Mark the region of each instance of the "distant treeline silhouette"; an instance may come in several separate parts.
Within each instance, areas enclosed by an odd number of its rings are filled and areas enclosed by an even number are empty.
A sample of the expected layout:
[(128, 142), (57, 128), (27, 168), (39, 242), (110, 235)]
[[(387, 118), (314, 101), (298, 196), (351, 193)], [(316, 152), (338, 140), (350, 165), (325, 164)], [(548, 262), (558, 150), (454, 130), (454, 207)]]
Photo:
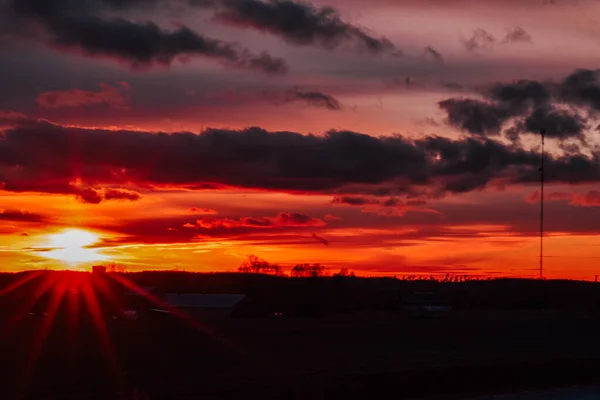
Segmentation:
[[(291, 277), (274, 274), (266, 274), (250, 269), (253, 273), (205, 273), (153, 271), (131, 273), (113, 272), (108, 273), (128, 280), (139, 287), (153, 287), (163, 292), (188, 293), (244, 293), (256, 302), (263, 303), (274, 309), (289, 311), (301, 309), (310, 310), (309, 314), (322, 315), (338, 312), (349, 312), (375, 310), (391, 311), (400, 310), (403, 297), (420, 292), (431, 292), (444, 299), (456, 309), (495, 309), (506, 310), (529, 309), (561, 309), (600, 310), (600, 283), (559, 280), (496, 279), (471, 279), (465, 276), (455, 277), (449, 275), (441, 280), (430, 277), (412, 277), (398, 278), (394, 277), (374, 278), (357, 277), (345, 269), (335, 274), (326, 276), (324, 267), (318, 264), (299, 264), (292, 269)], [(64, 282), (67, 276), (87, 273), (40, 271), (9, 274), (0, 274), (0, 307), (9, 309), (34, 296), (39, 292), (39, 288), (52, 275), (55, 282)], [(116, 293), (122, 293), (130, 289), (115, 283), (112, 290)], [(21, 281), (27, 282), (9, 291)]]
[[(286, 276), (284, 268), (277, 264), (272, 263), (252, 254), (247, 256), (238, 268), (238, 272), (245, 273), (254, 273), (281, 276)], [(327, 268), (319, 263), (304, 263), (295, 265), (290, 272), (290, 277), (303, 278), (321, 278), (329, 275), (329, 272)], [(348, 268), (343, 268), (335, 275), (344, 276), (354, 276), (354, 272), (349, 272)]]

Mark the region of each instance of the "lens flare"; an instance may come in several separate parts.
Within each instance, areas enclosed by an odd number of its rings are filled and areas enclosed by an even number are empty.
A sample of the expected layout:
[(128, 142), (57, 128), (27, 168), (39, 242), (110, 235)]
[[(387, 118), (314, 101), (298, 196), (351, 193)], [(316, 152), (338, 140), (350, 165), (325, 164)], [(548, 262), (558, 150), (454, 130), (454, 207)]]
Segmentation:
[(96, 249), (88, 247), (98, 242), (100, 238), (95, 234), (88, 231), (77, 229), (70, 229), (62, 232), (46, 236), (48, 250), (41, 253), (45, 257), (61, 261), (70, 264), (74, 264), (108, 260), (110, 257), (101, 253)]

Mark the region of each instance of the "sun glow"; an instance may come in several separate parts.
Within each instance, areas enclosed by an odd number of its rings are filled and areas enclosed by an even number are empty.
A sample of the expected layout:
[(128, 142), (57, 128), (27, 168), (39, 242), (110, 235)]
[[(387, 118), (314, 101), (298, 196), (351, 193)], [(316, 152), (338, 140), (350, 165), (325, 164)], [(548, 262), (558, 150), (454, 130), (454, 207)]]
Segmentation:
[(73, 264), (107, 260), (109, 257), (103, 254), (99, 253), (97, 249), (87, 247), (98, 242), (100, 238), (95, 234), (88, 231), (77, 229), (70, 229), (58, 233), (47, 236), (47, 246), (49, 250), (42, 253), (43, 256), (68, 263)]

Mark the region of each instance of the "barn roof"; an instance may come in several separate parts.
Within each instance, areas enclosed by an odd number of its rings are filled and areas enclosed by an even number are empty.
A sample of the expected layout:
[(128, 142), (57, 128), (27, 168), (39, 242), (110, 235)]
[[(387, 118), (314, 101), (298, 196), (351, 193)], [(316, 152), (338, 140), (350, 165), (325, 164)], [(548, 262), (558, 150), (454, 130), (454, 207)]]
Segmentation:
[(163, 300), (172, 307), (179, 308), (233, 308), (247, 297), (243, 294), (183, 294), (169, 293), (164, 295)]
[(156, 289), (155, 287), (140, 287), (133, 290), (129, 290), (126, 294), (126, 295), (133, 296), (141, 296), (153, 293)]

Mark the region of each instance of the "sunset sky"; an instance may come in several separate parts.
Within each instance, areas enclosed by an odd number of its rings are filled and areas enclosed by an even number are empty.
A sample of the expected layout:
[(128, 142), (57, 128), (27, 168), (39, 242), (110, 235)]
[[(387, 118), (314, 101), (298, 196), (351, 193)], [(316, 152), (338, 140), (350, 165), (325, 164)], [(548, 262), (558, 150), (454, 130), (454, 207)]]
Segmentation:
[(320, 262), (335, 272), (344, 266), (360, 275), (459, 275), (533, 277), (538, 275), (540, 128), (546, 128), (546, 276), (591, 279), (600, 272), (600, 166), (598, 156), (600, 119), (600, 2), (593, 0), (315, 0), (311, 3), (294, 0), (0, 0), (0, 270), (87, 268), (96, 263), (117, 262), (130, 270), (175, 269), (203, 272), (234, 271), (247, 254), (254, 254), (290, 269), (297, 262)]

